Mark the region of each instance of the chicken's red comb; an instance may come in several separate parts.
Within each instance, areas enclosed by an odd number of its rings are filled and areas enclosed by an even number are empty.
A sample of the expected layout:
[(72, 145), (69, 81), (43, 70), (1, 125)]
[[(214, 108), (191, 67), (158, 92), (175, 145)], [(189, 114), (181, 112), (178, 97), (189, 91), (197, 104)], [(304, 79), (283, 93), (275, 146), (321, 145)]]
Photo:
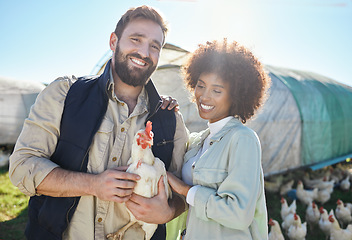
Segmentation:
[(272, 226), (274, 225), (273, 219), (271, 218), (270, 217), (268, 224)]
[(152, 131), (152, 123), (151, 121), (147, 121), (145, 131), (145, 135), (146, 133), (147, 138), (149, 138), (149, 140), (153, 140), (154, 134)]
[(152, 129), (152, 122), (151, 121), (147, 121), (145, 131), (146, 132), (149, 137), (150, 135), (150, 133)]

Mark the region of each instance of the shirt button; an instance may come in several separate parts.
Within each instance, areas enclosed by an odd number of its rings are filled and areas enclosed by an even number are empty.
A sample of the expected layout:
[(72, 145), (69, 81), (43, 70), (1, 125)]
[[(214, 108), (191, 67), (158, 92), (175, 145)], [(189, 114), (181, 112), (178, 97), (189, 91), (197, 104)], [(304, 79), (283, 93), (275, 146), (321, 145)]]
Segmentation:
[(112, 160), (113, 161), (115, 162), (117, 159), (117, 157), (113, 157)]
[(98, 222), (102, 222), (102, 218), (100, 218), (99, 217)]
[(210, 145), (214, 144), (212, 143), (214, 142), (210, 142)]
[(121, 106), (124, 106), (124, 103), (121, 103)]
[(125, 128), (121, 128), (121, 132), (124, 132), (125, 130)]

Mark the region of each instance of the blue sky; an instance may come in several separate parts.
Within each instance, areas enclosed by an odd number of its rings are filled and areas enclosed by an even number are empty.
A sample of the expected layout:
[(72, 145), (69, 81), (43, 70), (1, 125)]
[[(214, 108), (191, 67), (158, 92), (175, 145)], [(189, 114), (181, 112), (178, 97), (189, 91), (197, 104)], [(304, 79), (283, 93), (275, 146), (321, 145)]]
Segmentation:
[(36, 81), (48, 83), (60, 76), (67, 75), (81, 76), (90, 74), (98, 62), (109, 49), (108, 43), (110, 34), (115, 28), (117, 21), (128, 8), (144, 4), (152, 6), (161, 11), (169, 24), (170, 31), (167, 37), (168, 42), (190, 51), (194, 50), (198, 43), (203, 43), (208, 40), (227, 38), (237, 41), (249, 48), (265, 64), (314, 72), (331, 78), (352, 87), (352, 62), (350, 58), (352, 54), (352, 0), (177, 0), (128, 0), (74, 1), (70, 0), (50, 1), (0, 0), (0, 76), (14, 79)]

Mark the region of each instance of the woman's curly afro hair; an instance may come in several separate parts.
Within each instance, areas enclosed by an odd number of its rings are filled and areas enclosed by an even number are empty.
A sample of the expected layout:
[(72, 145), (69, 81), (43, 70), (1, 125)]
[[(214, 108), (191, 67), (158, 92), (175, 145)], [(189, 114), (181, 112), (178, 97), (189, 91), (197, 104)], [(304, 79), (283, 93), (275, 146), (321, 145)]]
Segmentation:
[(193, 92), (197, 84), (199, 77), (202, 73), (212, 73), (216, 74), (224, 81), (230, 83), (230, 94), (232, 102), (230, 112), (232, 116), (240, 117), (241, 121), (244, 123), (254, 115), (256, 111), (265, 102), (267, 90), (271, 82), (269, 77), (264, 70), (262, 65), (256, 57), (246, 48), (236, 42), (228, 43), (225, 38), (222, 42), (216, 41), (208, 42), (205, 44), (200, 44), (198, 49), (192, 54), (183, 68), (183, 72), (185, 76), (185, 82), (188, 88)]

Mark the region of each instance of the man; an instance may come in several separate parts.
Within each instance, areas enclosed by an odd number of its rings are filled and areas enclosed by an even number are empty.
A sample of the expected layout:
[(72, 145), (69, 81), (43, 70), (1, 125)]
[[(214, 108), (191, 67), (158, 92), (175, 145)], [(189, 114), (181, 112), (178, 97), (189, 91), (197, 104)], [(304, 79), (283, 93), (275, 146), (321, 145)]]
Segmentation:
[[(104, 72), (101, 76), (87, 77), (78, 79), (66, 77), (57, 79), (40, 93), (25, 123), (10, 160), (10, 179), (24, 193), (31, 196), (29, 204), (29, 221), (25, 232), (28, 239), (105, 239), (106, 234), (115, 232), (129, 222), (129, 216), (126, 207), (140, 220), (151, 223), (164, 224), (184, 211), (184, 201), (177, 196), (168, 201), (164, 192), (162, 181), (159, 181), (159, 194), (149, 199), (131, 193), (140, 176), (125, 172), (127, 163), (130, 156), (133, 137), (139, 129), (144, 128), (145, 122), (150, 119), (153, 123), (154, 139), (153, 153), (164, 161), (169, 170), (179, 175), (182, 165), (187, 133), (181, 115), (172, 111), (160, 109), (161, 100), (149, 78), (156, 68), (167, 30), (161, 16), (152, 8), (144, 6), (128, 10), (122, 17), (110, 37), (110, 47), (113, 52), (112, 58), (107, 64)], [(124, 239), (144, 239), (144, 231), (136, 224), (126, 231)], [(166, 237), (159, 227), (152, 239), (162, 239)]]

